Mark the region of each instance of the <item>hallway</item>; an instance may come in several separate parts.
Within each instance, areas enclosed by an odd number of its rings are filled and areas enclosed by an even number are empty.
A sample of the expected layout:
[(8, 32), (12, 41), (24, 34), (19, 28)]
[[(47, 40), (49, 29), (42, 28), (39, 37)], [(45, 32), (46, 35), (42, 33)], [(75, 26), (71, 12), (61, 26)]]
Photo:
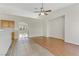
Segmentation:
[(13, 42), (13, 43), (6, 55), (9, 56), (52, 56), (52, 54), (46, 49), (37, 44), (31, 40), (19, 40), (15, 42)]

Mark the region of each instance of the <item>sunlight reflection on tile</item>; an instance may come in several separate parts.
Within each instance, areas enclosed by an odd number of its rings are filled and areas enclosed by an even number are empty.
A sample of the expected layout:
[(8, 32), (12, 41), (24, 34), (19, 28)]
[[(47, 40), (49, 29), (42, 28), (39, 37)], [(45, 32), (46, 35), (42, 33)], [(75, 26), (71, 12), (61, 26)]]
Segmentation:
[(35, 43), (31, 40), (19, 40), (19, 42), (18, 40), (15, 46), (15, 47), (10, 48), (7, 54), (7, 56), (53, 56), (48, 50)]

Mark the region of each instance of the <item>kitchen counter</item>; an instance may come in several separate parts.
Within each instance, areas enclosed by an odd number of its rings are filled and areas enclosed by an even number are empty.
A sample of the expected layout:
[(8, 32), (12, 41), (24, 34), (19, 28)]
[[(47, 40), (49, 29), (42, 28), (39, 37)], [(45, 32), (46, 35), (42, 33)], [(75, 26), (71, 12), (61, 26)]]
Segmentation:
[(0, 56), (5, 56), (10, 46), (12, 41), (11, 40), (11, 32), (13, 31), (7, 30), (1, 30), (0, 28)]

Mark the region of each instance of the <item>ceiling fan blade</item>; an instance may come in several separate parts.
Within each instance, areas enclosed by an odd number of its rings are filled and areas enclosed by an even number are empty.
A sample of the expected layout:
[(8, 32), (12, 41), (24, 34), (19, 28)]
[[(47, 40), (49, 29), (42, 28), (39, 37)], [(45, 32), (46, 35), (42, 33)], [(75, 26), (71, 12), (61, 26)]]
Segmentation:
[(49, 15), (45, 12), (44, 13), (45, 15)]
[(37, 14), (40, 16), (42, 14)]
[(46, 10), (48, 11), (44, 11), (47, 12), (51, 12), (53, 10)]

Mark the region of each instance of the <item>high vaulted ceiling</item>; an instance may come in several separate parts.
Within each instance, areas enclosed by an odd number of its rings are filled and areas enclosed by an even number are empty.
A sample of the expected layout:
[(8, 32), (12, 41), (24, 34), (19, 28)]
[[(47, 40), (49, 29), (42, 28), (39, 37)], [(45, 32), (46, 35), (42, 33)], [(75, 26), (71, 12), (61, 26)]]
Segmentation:
[[(14, 15), (21, 16), (34, 18), (38, 18), (39, 17), (37, 13), (34, 13), (34, 11), (39, 10), (41, 9), (39, 9), (41, 7), (41, 3), (0, 3), (0, 13), (4, 13)], [(56, 9), (57, 10), (65, 7), (72, 5), (72, 3), (44, 3), (44, 9), (46, 10), (51, 9), (53, 13)], [(34, 8), (38, 8), (38, 9), (36, 9)]]

